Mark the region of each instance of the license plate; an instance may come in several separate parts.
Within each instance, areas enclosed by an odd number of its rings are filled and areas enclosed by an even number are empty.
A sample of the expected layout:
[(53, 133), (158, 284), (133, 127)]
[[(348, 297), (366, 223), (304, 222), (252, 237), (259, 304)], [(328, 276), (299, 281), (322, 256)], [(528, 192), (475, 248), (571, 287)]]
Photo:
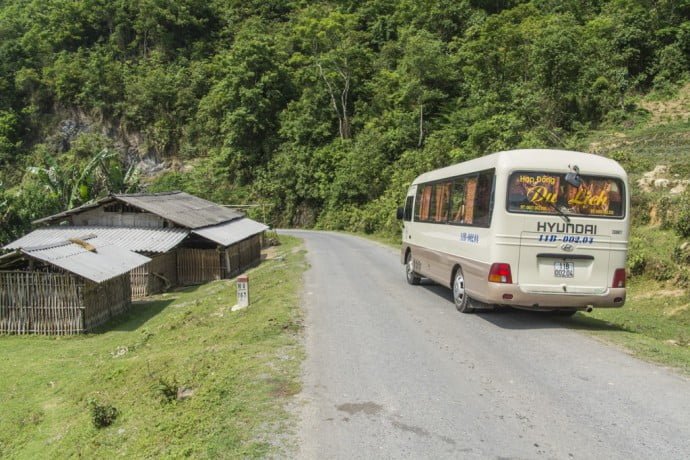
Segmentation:
[(556, 261), (554, 264), (554, 276), (558, 278), (574, 278), (574, 262), (569, 262)]

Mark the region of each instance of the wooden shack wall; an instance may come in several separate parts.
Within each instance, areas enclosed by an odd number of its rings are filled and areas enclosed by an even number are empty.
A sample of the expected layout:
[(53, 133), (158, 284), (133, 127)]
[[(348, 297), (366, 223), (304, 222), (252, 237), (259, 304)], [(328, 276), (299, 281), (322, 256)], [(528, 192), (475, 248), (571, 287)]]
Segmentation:
[(129, 272), (130, 276), (130, 281), (132, 293), (132, 298), (141, 298), (150, 295), (150, 289), (149, 285), (150, 281), (149, 263), (137, 267)]
[(0, 334), (40, 334), (63, 335), (80, 333), (84, 331), (84, 307), (81, 294), (83, 285), (82, 280), (70, 274), (38, 272), (0, 272)]
[(96, 283), (86, 280), (82, 290), (84, 309), (84, 330), (89, 331), (102, 324), (114, 317), (128, 310), (131, 303), (131, 287), (129, 274), (128, 273), (100, 283)]
[(199, 284), (214, 280), (233, 277), (250, 267), (257, 265), (261, 259), (262, 234), (257, 234), (224, 249), (211, 249), (179, 248), (177, 254), (177, 280), (180, 285), (188, 285)]
[(221, 279), (221, 274), (220, 255), (218, 249), (179, 248), (177, 251), (177, 276), (179, 285), (190, 285), (199, 284), (214, 280)]
[[(132, 291), (132, 298), (140, 298), (164, 292), (167, 288), (177, 286), (177, 254), (175, 250), (162, 254), (151, 256), (152, 260), (146, 264), (136, 268), (130, 272)], [(169, 282), (167, 284), (161, 277), (161, 276)]]
[(223, 278), (229, 278), (237, 275), (248, 268), (258, 264), (261, 258), (262, 234), (258, 234), (241, 241), (225, 249), (221, 255), (221, 264), (223, 268)]

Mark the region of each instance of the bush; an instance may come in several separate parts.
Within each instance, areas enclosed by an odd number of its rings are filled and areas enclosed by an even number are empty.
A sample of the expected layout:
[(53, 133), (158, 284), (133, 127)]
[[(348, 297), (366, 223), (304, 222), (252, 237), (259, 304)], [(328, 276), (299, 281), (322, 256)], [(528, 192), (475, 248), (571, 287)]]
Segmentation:
[(633, 193), (631, 197), (631, 216), (633, 225), (646, 225), (650, 223), (650, 214), (651, 202), (649, 194), (640, 191), (639, 193)]
[(629, 254), (628, 261), (628, 270), (630, 274), (634, 276), (638, 276), (643, 274), (647, 265), (647, 261), (644, 255), (639, 253)]
[(690, 287), (690, 270), (684, 267), (681, 267), (678, 273), (674, 278), (674, 282), (676, 286), (682, 288), (686, 288)]
[(679, 264), (686, 264), (690, 265), (690, 242), (686, 242), (673, 249), (673, 260)]
[(167, 403), (171, 402), (177, 399), (178, 389), (178, 384), (176, 379), (169, 380), (161, 377), (155, 385), (155, 390), (160, 398), (162, 402)]
[(628, 272), (633, 276), (639, 276), (644, 274), (647, 263), (647, 257), (644, 251), (645, 246), (639, 237), (631, 237), (629, 244), (629, 249), (627, 262)]
[(674, 269), (665, 262), (661, 260), (654, 260), (647, 264), (649, 268), (649, 272), (653, 278), (658, 281), (667, 281), (673, 278), (676, 273), (674, 273)]
[(92, 399), (89, 402), (90, 411), (93, 425), (98, 429), (104, 428), (109, 426), (115, 421), (119, 414), (119, 411), (112, 405), (100, 402)]
[(687, 189), (682, 195), (678, 203), (676, 218), (673, 227), (675, 231), (680, 237), (685, 238), (690, 237), (690, 189)]
[(617, 151), (610, 154), (610, 158), (616, 161), (629, 173), (640, 173), (651, 169), (652, 165), (651, 161), (646, 158), (634, 155), (628, 152)]
[(664, 230), (670, 229), (676, 223), (673, 212), (674, 205), (673, 201), (670, 197), (666, 196), (662, 196), (658, 202), (658, 216), (660, 220), (660, 228)]

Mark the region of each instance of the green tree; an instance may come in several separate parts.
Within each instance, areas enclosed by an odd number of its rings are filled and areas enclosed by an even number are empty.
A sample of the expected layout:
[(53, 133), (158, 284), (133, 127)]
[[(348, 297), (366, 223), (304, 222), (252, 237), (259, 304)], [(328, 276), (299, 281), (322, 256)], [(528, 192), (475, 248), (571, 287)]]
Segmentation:
[(356, 14), (330, 10), (318, 6), (305, 9), (298, 19), (291, 34), (293, 38), (295, 51), (290, 62), (291, 66), (296, 67), (298, 83), (318, 81), (321, 89), (327, 97), (329, 106), (337, 120), (338, 136), (342, 139), (349, 139), (352, 135), (355, 102), (358, 92), (362, 90), (360, 86), (370, 73), (371, 51), (368, 47), (369, 35), (358, 28), (360, 17)]
[(210, 92), (200, 100), (197, 121), (204, 131), (209, 146), (222, 161), (227, 177), (242, 184), (252, 179), (252, 169), (266, 162), (278, 144), (277, 132), (279, 114), (290, 98), (291, 90), (288, 78), (281, 64), (286, 58), (276, 47), (267, 33), (265, 24), (253, 22), (247, 25), (237, 37), (232, 49), (218, 55), (212, 65), (214, 79)]
[(4, 111), (0, 110), (0, 166), (5, 167), (11, 162), (13, 161), (20, 145), (18, 133), (18, 120), (15, 114), (10, 111)]

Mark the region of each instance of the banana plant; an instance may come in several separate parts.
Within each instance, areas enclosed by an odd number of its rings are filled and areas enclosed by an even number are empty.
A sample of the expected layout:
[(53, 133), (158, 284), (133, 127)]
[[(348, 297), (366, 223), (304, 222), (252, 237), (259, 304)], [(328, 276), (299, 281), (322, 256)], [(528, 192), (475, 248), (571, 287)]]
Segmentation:
[(133, 166), (129, 168), (124, 172), (117, 152), (104, 149), (95, 155), (82, 167), (75, 165), (68, 167), (63, 167), (51, 156), (45, 157), (46, 167), (33, 166), (28, 168), (28, 172), (36, 176), (41, 184), (64, 203), (65, 209), (70, 209), (77, 205), (91, 201), (99, 195), (110, 193), (125, 193), (134, 191), (138, 188), (139, 180), (138, 170)]

